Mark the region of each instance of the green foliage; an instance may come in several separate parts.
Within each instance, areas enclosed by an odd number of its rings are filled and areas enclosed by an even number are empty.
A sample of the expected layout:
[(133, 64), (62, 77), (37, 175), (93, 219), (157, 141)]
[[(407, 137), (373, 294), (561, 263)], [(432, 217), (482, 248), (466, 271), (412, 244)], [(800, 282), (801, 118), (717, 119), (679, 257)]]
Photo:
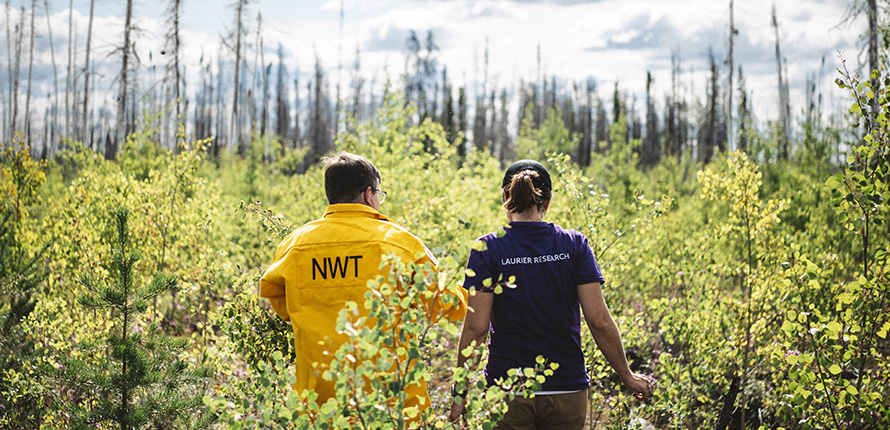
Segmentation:
[[(45, 170), (46, 166), (43, 161), (33, 160), (30, 155), (30, 148), (22, 140), (16, 140), (12, 145), (3, 147), (0, 151), (0, 187), (0, 193), (3, 197), (2, 210), (12, 212), (15, 222), (27, 217), (26, 209), (29, 205), (33, 204), (37, 191), (46, 179)], [(22, 138), (17, 134), (18, 139)]]
[(274, 361), (273, 355), (285, 353), (287, 360), (291, 361), (295, 360), (295, 353), (291, 326), (283, 321), (268, 307), (251, 286), (256, 285), (260, 280), (255, 276), (245, 276), (235, 285), (242, 285), (245, 289), (222, 306), (216, 314), (214, 319), (231, 343), (232, 348), (250, 365), (257, 368)]
[[(439, 287), (438, 276), (426, 266), (420, 267), (393, 259), (382, 263), (390, 268), (389, 276), (370, 281), (363, 305), (350, 302), (339, 313), (337, 331), (349, 335), (349, 341), (340, 346), (333, 355), (331, 364), (323, 371), (322, 378), (336, 382), (336, 395), (322, 404), (316, 402), (317, 396), (313, 391), (293, 392), (287, 388), (294, 382), (290, 364), (279, 350), (271, 354), (268, 361), (259, 362), (256, 370), (232, 389), (224, 389), (215, 397), (205, 397), (204, 401), (230, 429), (253, 428), (269, 426), (278, 428), (381, 429), (444, 428), (450, 425), (442, 414), (450, 404), (406, 405), (406, 387), (431, 384), (434, 370), (431, 366), (433, 348), (444, 334), (455, 335), (459, 330), (455, 323), (444, 318), (443, 308), (430, 307), (430, 303), (441, 303), (443, 307), (457, 304), (457, 296), (443, 293), (457, 287), (453, 284), (445, 289)], [(535, 368), (512, 370), (508, 378), (485, 390), (485, 381), (463, 369), (456, 369), (452, 383), (463, 393), (469, 411), (468, 424), (469, 428), (490, 428), (505, 412), (505, 402), (517, 395), (530, 395), (557, 366), (540, 360)], [(442, 403), (452, 400), (444, 397)]]
[[(886, 400), (890, 394), (885, 375), (890, 362), (887, 352), (887, 333), (890, 323), (886, 310), (890, 293), (886, 253), (889, 236), (883, 231), (889, 219), (886, 202), (890, 196), (890, 135), (886, 110), (890, 105), (886, 90), (890, 81), (877, 70), (872, 73), (870, 81), (859, 82), (844, 69), (836, 82), (840, 88), (850, 90), (854, 101), (849, 111), (861, 117), (866, 129), (860, 143), (854, 147), (843, 172), (828, 178), (825, 185), (831, 192), (837, 220), (848, 233), (853, 233), (858, 239), (858, 247), (852, 252), (857, 265), (846, 269), (848, 278), (836, 283), (832, 268), (817, 264), (798, 251), (786, 265), (784, 285), (795, 293), (792, 298), (797, 306), (785, 313), (782, 329), (787, 336), (785, 354), (773, 358), (789, 366), (788, 379), (779, 382), (789, 400), (782, 403), (786, 414), (807, 413), (810, 418), (801, 428), (882, 428), (890, 425), (890, 411)], [(816, 403), (825, 406), (812, 412), (807, 405)], [(872, 82), (881, 84), (874, 88)]]
[(189, 344), (186, 339), (169, 337), (160, 332), (156, 323), (143, 330), (135, 330), (140, 317), (148, 308), (150, 300), (173, 287), (177, 281), (175, 277), (157, 274), (149, 284), (140, 288), (135, 281), (134, 265), (142, 256), (130, 241), (129, 214), (126, 210), (117, 210), (112, 215), (116, 241), (109, 269), (110, 277), (104, 281), (83, 273), (78, 281), (88, 292), (77, 300), (87, 310), (110, 317), (114, 322), (114, 329), (101, 337), (95, 336), (83, 341), (80, 346), (83, 350), (103, 355), (107, 358), (99, 361), (68, 360), (55, 372), (71, 389), (59, 399), (63, 408), (71, 411), (71, 425), (76, 428), (89, 428), (111, 421), (120, 429), (133, 429), (171, 425), (179, 421), (191, 422), (201, 399), (190, 392), (204, 379), (209, 376), (209, 369), (200, 367), (193, 369), (178, 354)]
[(22, 223), (28, 215), (29, 209), (37, 200), (36, 192), (45, 180), (45, 164), (30, 159), (29, 148), (19, 142), (11, 147), (5, 147), (0, 154), (0, 185), (4, 198), (0, 211), (0, 310), (0, 428), (33, 427), (37, 425), (44, 404), (42, 396), (43, 389), (36, 381), (36, 370), (32, 363), (36, 353), (34, 339), (26, 336), (24, 324), (36, 305), (35, 296), (47, 276), (43, 264), (43, 256), (46, 246), (33, 250), (22, 241)]
[[(628, 140), (625, 120), (612, 125), (610, 145), (583, 169), (571, 163), (572, 136), (556, 114), (535, 129), (525, 126), (517, 145), (518, 157), (536, 157), (550, 168), (556, 188), (546, 220), (587, 234), (606, 278), (604, 293), (621, 332), (632, 369), (660, 379), (653, 398), (641, 403), (630, 396), (586, 332), (581, 335), (593, 384), (589, 391), (592, 427), (630, 429), (644, 419), (661, 429), (713, 428), (721, 417), (755, 428), (887, 428), (888, 340), (886, 255), (888, 244), (886, 107), (873, 111), (874, 100), (886, 105), (884, 90), (842, 76), (843, 87), (857, 101), (858, 137), (833, 125), (807, 131), (786, 162), (777, 158), (777, 139), (747, 129), (749, 152), (718, 156), (710, 166), (672, 157), (643, 171), (637, 168), (636, 140)], [(511, 393), (517, 395), (547, 373), (550, 362), (516, 373), (518, 379), (494, 390), (483, 390), (479, 375), (454, 368), (458, 322), (429, 321), (416, 312), (435, 283), (405, 266), (372, 284), (377, 292), (413, 281), (400, 298), (370, 294), (364, 302), (349, 305), (340, 315), (341, 329), (355, 336), (336, 354), (328, 376), (341, 383), (339, 397), (319, 406), (310, 393), (294, 393), (292, 329), (256, 296), (256, 281), (281, 238), (299, 225), (322, 216), (326, 205), (322, 166), (314, 165), (297, 175), (306, 149), (281, 148), (271, 137), (254, 136), (245, 158), (225, 153), (209, 164), (203, 157), (204, 142), (179, 142), (176, 152), (164, 149), (155, 142), (156, 131), (145, 129), (131, 136), (117, 161), (109, 161), (76, 142), (67, 142), (57, 158), (45, 165), (30, 159), (21, 141), (3, 155), (1, 192), (5, 211), (0, 253), (5, 278), (0, 311), (10, 313), (25, 284), (32, 297), (0, 341), (10, 364), (0, 380), (2, 409), (0, 427), (73, 428), (74, 417), (52, 398), (83, 406), (81, 418), (98, 411), (104, 392), (38, 371), (39, 367), (70, 371), (80, 363), (106, 382), (123, 358), (106, 345), (107, 334), (118, 334), (117, 352), (127, 345), (120, 333), (121, 310), (87, 310), (78, 299), (85, 294), (99, 300), (79, 279), (114, 279), (113, 252), (119, 236), (107, 228), (106, 215), (118, 206), (132, 209), (130, 243), (146, 257), (132, 263), (133, 286), (150, 285), (152, 273), (167, 272), (178, 280), (173, 288), (149, 298), (128, 332), (146, 342), (153, 335), (175, 335), (188, 344), (170, 359), (212, 369), (205, 386), (187, 383), (181, 398), (205, 397), (205, 406), (223, 428), (347, 428), (364, 418), (367, 428), (406, 427), (410, 416), (427, 425), (445, 427), (452, 386), (466, 387), (471, 429), (495, 423)], [(474, 239), (505, 223), (499, 187), (503, 173), (499, 161), (485, 153), (460, 154), (441, 126), (429, 121), (416, 124), (402, 101), (391, 96), (373, 124), (358, 124), (337, 138), (336, 149), (364, 154), (380, 168), (388, 197), (380, 210), (417, 235), (435, 252), (448, 289), (460, 281)], [(433, 405), (423, 411), (400, 407), (402, 386), (424, 380)], [(134, 404), (145, 405), (165, 388), (156, 385), (133, 396)], [(851, 148), (848, 162), (836, 166), (838, 148)], [(407, 322), (392, 331), (386, 321), (404, 316)], [(402, 348), (380, 353), (387, 341)], [(163, 356), (143, 350), (146, 360)]]
[(517, 159), (533, 159), (540, 160), (545, 159), (546, 154), (555, 153), (572, 155), (580, 142), (580, 136), (576, 133), (572, 133), (563, 122), (562, 114), (559, 108), (551, 108), (547, 110), (546, 117), (536, 129), (533, 125), (533, 117), (532, 113), (533, 105), (529, 104), (526, 108), (526, 114), (516, 141), (516, 149)]

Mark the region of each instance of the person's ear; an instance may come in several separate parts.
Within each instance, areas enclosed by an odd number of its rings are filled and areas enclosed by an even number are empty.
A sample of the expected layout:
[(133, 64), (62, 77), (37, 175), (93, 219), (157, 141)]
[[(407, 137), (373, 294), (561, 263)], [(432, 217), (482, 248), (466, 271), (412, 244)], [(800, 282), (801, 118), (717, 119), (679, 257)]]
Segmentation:
[(549, 209), (549, 204), (550, 206), (551, 199), (548, 199), (544, 201), (543, 206), (543, 210), (546, 211)]
[(368, 186), (362, 193), (362, 198), (364, 202), (364, 204), (368, 206), (372, 206), (372, 195), (374, 192), (372, 188), (373, 187)]

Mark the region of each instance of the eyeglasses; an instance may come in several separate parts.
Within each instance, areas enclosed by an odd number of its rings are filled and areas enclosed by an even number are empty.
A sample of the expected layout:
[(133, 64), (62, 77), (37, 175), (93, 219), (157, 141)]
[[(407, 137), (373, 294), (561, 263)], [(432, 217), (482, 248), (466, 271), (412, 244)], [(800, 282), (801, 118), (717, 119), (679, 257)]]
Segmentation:
[(378, 194), (379, 202), (381, 203), (385, 201), (387, 194), (387, 192), (380, 189), (376, 189), (375, 187), (374, 192), (375, 190)]

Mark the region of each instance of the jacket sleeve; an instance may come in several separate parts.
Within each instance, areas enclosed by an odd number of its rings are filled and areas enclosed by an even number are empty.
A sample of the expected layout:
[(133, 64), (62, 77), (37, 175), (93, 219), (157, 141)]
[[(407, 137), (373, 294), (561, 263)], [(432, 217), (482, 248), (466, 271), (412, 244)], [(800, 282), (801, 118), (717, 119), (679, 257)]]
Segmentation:
[(435, 293), (427, 303), (424, 303), (424, 307), (431, 322), (436, 323), (443, 317), (451, 321), (458, 321), (465, 317), (467, 310), (467, 299), (468, 293), (463, 287), (456, 285), (447, 286), (447, 276), (438, 271), (438, 262), (430, 250), (422, 244), (425, 255), (415, 263), (421, 264), (430, 263), (432, 269), (437, 276), (437, 283)]
[(286, 253), (282, 253), (276, 252), (276, 258), (267, 270), (260, 280), (260, 290), (259, 295), (264, 298), (268, 299), (273, 309), (283, 321), (290, 321), (290, 317), (288, 312), (286, 298), (286, 282), (284, 274), (288, 272), (289, 266), (294, 264), (286, 258)]
[(459, 285), (454, 285), (448, 286), (446, 281), (447, 279), (446, 274), (438, 273), (438, 289), (440, 294), (437, 295), (437, 299), (433, 306), (433, 315), (440, 315), (445, 317), (452, 321), (458, 321), (465, 318), (467, 310), (468, 291)]

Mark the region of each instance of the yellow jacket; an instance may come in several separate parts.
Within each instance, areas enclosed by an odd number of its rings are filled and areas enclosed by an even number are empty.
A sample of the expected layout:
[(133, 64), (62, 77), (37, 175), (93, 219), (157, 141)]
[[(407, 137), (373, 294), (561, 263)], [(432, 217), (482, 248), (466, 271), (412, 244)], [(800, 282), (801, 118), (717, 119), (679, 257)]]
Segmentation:
[[(430, 262), (433, 270), (437, 272), (437, 261), (420, 240), (405, 229), (369, 206), (358, 204), (337, 204), (328, 206), (322, 219), (310, 222), (297, 229), (282, 241), (278, 247), (273, 261), (260, 281), (260, 296), (268, 299), (276, 312), (284, 321), (291, 321), (295, 340), (296, 356), (296, 381), (294, 389), (301, 393), (303, 389), (316, 390), (319, 405), (335, 394), (334, 382), (321, 378), (322, 371), (327, 368), (334, 353), (348, 339), (347, 335), (337, 333), (335, 327), (339, 312), (347, 301), (355, 301), (363, 312), (364, 294), (368, 291), (367, 282), (381, 275), (388, 279), (388, 268), (380, 269), (381, 258), (389, 253), (398, 256), (403, 263), (415, 262), (421, 265)], [(426, 386), (411, 385), (404, 390), (408, 395), (406, 406), (418, 405), (422, 410), (431, 405)], [(466, 291), (457, 287), (461, 305), (445, 309), (445, 315), (452, 321), (462, 319), (466, 312)], [(332, 341), (331, 345), (319, 344), (326, 336)]]

